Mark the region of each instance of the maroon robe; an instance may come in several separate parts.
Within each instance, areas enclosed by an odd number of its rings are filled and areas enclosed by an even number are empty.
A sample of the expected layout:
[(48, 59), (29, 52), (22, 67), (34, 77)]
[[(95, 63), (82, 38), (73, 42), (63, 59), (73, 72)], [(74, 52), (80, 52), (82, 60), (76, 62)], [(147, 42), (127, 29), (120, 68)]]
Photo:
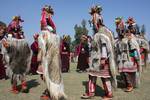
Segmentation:
[(32, 51), (33, 53), (31, 61), (31, 67), (30, 71), (32, 74), (36, 74), (36, 73), (38, 66), (37, 58), (38, 52), (38, 42), (36, 41), (34, 41), (31, 46)]
[(70, 67), (70, 48), (68, 43), (63, 41), (62, 40), (61, 47), (61, 59), (62, 69), (61, 67), (62, 72), (68, 72)]
[(0, 54), (0, 79), (6, 78), (6, 74), (5, 70), (6, 68), (4, 66), (2, 58), (3, 56), (4, 55)]
[(78, 62), (77, 67), (77, 71), (84, 71), (88, 68), (89, 68), (88, 62), (89, 58), (89, 48), (87, 43), (80, 43), (79, 47), (78, 45), (78, 50), (80, 51), (77, 51), (79, 55), (78, 56)]

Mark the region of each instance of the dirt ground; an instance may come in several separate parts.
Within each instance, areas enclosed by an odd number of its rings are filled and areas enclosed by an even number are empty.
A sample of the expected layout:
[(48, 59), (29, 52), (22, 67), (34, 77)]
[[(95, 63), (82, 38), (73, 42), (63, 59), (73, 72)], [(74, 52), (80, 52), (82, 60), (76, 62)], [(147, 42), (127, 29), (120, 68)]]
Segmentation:
[[(40, 100), (40, 96), (43, 91), (44, 91), (45, 87), (45, 85), (41, 80), (39, 76), (40, 75), (28, 75), (27, 78), (27, 83), (29, 87), (29, 93), (25, 93), (13, 94), (10, 92), (10, 80), (0, 80), (0, 100)], [(69, 73), (63, 73), (64, 84), (65, 88), (65, 93), (67, 94), (68, 98), (68, 100), (82, 100), (80, 97), (85, 91), (86, 84), (88, 80), (88, 75), (85, 73), (78, 73), (74, 70), (76, 70), (76, 64), (71, 64), (71, 69)], [(135, 89), (135, 90), (130, 93), (128, 93), (124, 92), (122, 88), (118, 88), (113, 94), (114, 96), (113, 100), (150, 100), (150, 65), (142, 74), (141, 83), (140, 87)], [(101, 81), (99, 78), (97, 81), (97, 85), (96, 96), (90, 100), (101, 100), (102, 98), (103, 92), (101, 86)]]

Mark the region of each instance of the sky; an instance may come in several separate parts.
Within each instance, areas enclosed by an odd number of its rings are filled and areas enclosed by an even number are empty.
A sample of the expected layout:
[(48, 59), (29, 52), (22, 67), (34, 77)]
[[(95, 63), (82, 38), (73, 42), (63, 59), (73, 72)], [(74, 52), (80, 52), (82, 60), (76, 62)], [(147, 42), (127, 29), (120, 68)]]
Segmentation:
[[(116, 27), (115, 26), (114, 19), (119, 16), (121, 16), (124, 18), (125, 22), (129, 16), (134, 17), (138, 25), (140, 26), (144, 24), (146, 28), (146, 38), (150, 40), (150, 0), (1, 0), (0, 3), (0, 21), (6, 22), (7, 26), (11, 21), (13, 16), (18, 15), (20, 15), (24, 21), (23, 23), (22, 23), (26, 38), (30, 43), (33, 41), (33, 34), (36, 33), (40, 32), (40, 26), (41, 10), (44, 5), (51, 5), (54, 10), (54, 15), (52, 19), (56, 25), (57, 31), (57, 35), (58, 33), (61, 37), (63, 34), (68, 34), (73, 38), (75, 33), (74, 28), (75, 24), (76, 24), (80, 25), (82, 20), (84, 19), (88, 21), (91, 17), (89, 13), (88, 13), (91, 6), (95, 5), (97, 4), (102, 6), (103, 8), (102, 14), (104, 22), (104, 23), (108, 28), (114, 32)], [(92, 29), (87, 22), (87, 26), (90, 36), (92, 33)]]

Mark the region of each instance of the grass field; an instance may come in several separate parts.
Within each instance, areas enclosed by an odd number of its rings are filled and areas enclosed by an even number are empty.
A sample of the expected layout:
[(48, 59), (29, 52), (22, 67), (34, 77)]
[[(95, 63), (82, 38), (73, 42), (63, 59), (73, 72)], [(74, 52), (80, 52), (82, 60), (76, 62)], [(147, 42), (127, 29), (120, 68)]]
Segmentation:
[[(44, 89), (45, 89), (45, 85), (41, 80), (39, 76), (39, 75), (32, 75), (27, 76), (27, 81), (29, 88), (29, 93), (25, 93), (13, 94), (9, 91), (10, 89), (10, 80), (0, 80), (0, 100), (40, 100), (40, 96)], [(86, 82), (88, 81), (88, 75), (85, 73), (78, 73), (74, 70), (76, 70), (76, 64), (71, 64), (71, 69), (69, 73), (63, 73), (63, 76), (65, 88), (65, 92), (68, 96), (68, 100), (83, 100), (79, 98), (85, 91)], [(127, 93), (122, 90), (124, 89), (118, 88), (117, 91), (114, 91), (114, 96), (113, 100), (150, 100), (150, 68), (147, 68), (142, 74), (142, 79), (140, 87), (136, 89), (130, 93)], [(99, 78), (97, 81), (97, 85), (96, 96), (90, 100), (99, 100), (103, 99), (101, 97), (103, 93), (102, 90), (101, 85), (101, 81)]]

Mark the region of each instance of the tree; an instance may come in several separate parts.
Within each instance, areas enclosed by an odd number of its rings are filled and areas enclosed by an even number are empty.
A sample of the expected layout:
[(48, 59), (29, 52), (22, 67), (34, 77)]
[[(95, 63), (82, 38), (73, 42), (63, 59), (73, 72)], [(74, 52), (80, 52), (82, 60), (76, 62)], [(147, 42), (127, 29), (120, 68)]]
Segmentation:
[(141, 35), (143, 35), (144, 36), (146, 31), (145, 26), (146, 25), (142, 25), (141, 30)]
[(74, 26), (75, 34), (74, 36), (75, 40), (73, 43), (75, 44), (73, 45), (76, 45), (80, 43), (80, 39), (83, 34), (88, 35), (88, 29), (86, 27), (86, 20), (83, 19), (81, 23), (81, 25), (77, 25), (77, 24)]

